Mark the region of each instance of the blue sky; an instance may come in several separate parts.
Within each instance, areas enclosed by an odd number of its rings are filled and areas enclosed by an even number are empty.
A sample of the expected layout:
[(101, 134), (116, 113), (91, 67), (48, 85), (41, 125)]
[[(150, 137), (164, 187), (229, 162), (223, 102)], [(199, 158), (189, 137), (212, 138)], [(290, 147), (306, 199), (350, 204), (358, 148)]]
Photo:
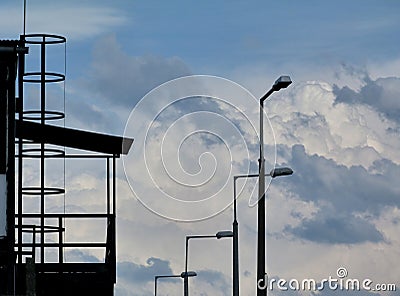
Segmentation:
[[(27, 1), (27, 33), (38, 32), (60, 34), (67, 37), (66, 126), (122, 135), (124, 131), (135, 139), (130, 158), (125, 159), (126, 171), (119, 164), (118, 239), (118, 274), (117, 295), (152, 295), (155, 274), (160, 273), (180, 273), (183, 267), (184, 237), (189, 234), (208, 234), (231, 227), (231, 211), (224, 211), (215, 217), (198, 222), (183, 223), (165, 219), (153, 213), (166, 193), (182, 197), (191, 186), (182, 191), (167, 177), (185, 177), (187, 182), (193, 179), (210, 176), (209, 188), (199, 186), (189, 194), (191, 198), (207, 195), (220, 196), (223, 204), (232, 197), (232, 175), (257, 171), (257, 152), (258, 111), (256, 99), (266, 92), (280, 74), (292, 76), (293, 85), (275, 94), (265, 105), (271, 125), (267, 124), (266, 147), (269, 156), (276, 150), (276, 164), (290, 166), (296, 171), (293, 177), (273, 180), (268, 189), (268, 268), (270, 277), (320, 280), (334, 274), (339, 267), (346, 267), (352, 277), (371, 278), (374, 282), (396, 283), (400, 290), (400, 269), (396, 261), (400, 254), (400, 188), (397, 180), (400, 173), (400, 40), (400, 2), (395, 0), (299, 1), (112, 1), (58, 1)], [(230, 295), (231, 269), (230, 240), (216, 242), (204, 241), (192, 242), (190, 264), (200, 275), (191, 282), (192, 295)], [(249, 197), (254, 198), (255, 183), (245, 183), (239, 202), (242, 295), (254, 295), (255, 284), (256, 218), (255, 209), (248, 206)], [(15, 39), (22, 31), (22, 1), (3, 0), (0, 5), (0, 39)], [(92, 197), (102, 190), (101, 176), (89, 177), (87, 169), (76, 167), (75, 175), (68, 174), (76, 199), (89, 207), (95, 207), (96, 199), (83, 200), (85, 191)], [(213, 75), (231, 80), (232, 84), (219, 80), (196, 80), (182, 88), (166, 82), (187, 75)], [(198, 86), (209, 99), (188, 105), (175, 102), (166, 108), (168, 102), (191, 91)], [(196, 211), (196, 217), (209, 213), (203, 208), (180, 208), (168, 203), (162, 212), (178, 219), (183, 211)], [(160, 295), (179, 295), (182, 290), (180, 281), (167, 281), (160, 284)], [(209, 131), (206, 135), (184, 140), (195, 131)], [(195, 112), (208, 112), (210, 118), (190, 117)], [(216, 99), (213, 95), (225, 98), (241, 112)], [(91, 258), (99, 254), (88, 252), (73, 255)], [(272, 291), (271, 295), (301, 295), (296, 293)], [(153, 122), (151, 133), (146, 138), (144, 127)], [(160, 161), (146, 164), (146, 156)], [(63, 65), (63, 47), (57, 56)], [(166, 109), (165, 117), (153, 117)], [(219, 200), (211, 205), (221, 210)], [(320, 295), (331, 295), (333, 291), (323, 291)], [(222, 117), (228, 124), (218, 124)], [(53, 61), (49, 67), (60, 67)], [(128, 121), (132, 109), (135, 116)], [(377, 295), (367, 291), (361, 295)], [(398, 295), (382, 292), (378, 295)]]
[[(153, 55), (166, 57), (177, 56), (182, 58), (193, 70), (210, 72), (210, 67), (215, 74), (226, 74), (233, 69), (248, 66), (263, 65), (267, 68), (288, 63), (313, 66), (353, 61), (361, 65), (374, 61), (384, 62), (397, 54), (396, 38), (399, 26), (397, 1), (341, 1), (333, 3), (314, 1), (298, 4), (291, 1), (277, 1), (269, 3), (258, 1), (247, 3), (239, 1), (224, 2), (202, 1), (197, 3), (177, 1), (114, 1), (112, 7), (105, 1), (83, 1), (70, 2), (66, 8), (61, 3), (49, 6), (47, 1), (31, 4), (28, 0), (27, 30), (32, 32), (48, 28), (46, 20), (58, 31), (69, 31), (69, 55), (72, 61), (90, 57), (90, 45), (103, 34), (110, 33), (115, 34), (120, 45), (124, 51), (134, 56)], [(22, 31), (22, 4), (4, 0), (1, 10), (12, 8), (14, 14), (6, 27), (11, 34), (7, 32), (7, 37), (12, 37)], [(63, 11), (52, 14), (59, 6)], [(69, 21), (75, 11), (75, 22)], [(41, 18), (40, 13), (47, 13), (46, 17)], [(73, 70), (75, 62), (68, 65)], [(59, 23), (54, 24), (58, 18)]]

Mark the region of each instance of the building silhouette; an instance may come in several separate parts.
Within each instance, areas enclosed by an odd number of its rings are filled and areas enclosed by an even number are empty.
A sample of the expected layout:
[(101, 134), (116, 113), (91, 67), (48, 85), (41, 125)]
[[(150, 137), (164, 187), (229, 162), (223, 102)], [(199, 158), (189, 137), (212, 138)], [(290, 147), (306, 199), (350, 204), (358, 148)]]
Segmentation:
[[(50, 109), (51, 100), (57, 100), (49, 90), (52, 85), (65, 83), (65, 73), (50, 70), (52, 64), (48, 62), (53, 49), (58, 46), (65, 48), (66, 38), (57, 35), (43, 34), (24, 34), (17, 40), (0, 40), (0, 214), (0, 295), (113, 295), (116, 276), (116, 161), (123, 154), (127, 154), (133, 142), (133, 139), (69, 128), (65, 127), (65, 110)], [(103, 205), (101, 211), (87, 209), (71, 212), (65, 207), (65, 195), (68, 190), (65, 186), (65, 161), (78, 162), (74, 164), (84, 166), (86, 161), (104, 162), (104, 196), (99, 196), (97, 201)], [(104, 229), (103, 241), (91, 242), (67, 240), (71, 223), (91, 224)], [(71, 249), (99, 249), (104, 255), (104, 260), (97, 262), (68, 262), (65, 257)], [(37, 69), (26, 69), (28, 59), (38, 61)], [(59, 200), (58, 210), (49, 210), (48, 204), (56, 204)], [(61, 99), (59, 106), (65, 106), (65, 94)], [(33, 87), (36, 91), (26, 91)]]

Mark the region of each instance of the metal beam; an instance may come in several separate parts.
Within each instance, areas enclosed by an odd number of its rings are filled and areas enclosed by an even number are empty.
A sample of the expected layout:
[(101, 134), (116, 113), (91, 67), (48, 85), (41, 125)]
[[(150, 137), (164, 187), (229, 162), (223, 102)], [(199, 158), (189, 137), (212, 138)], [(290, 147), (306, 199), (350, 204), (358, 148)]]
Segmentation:
[(27, 121), (16, 120), (16, 137), (37, 142), (42, 142), (49, 144), (90, 151), (94, 152), (110, 154), (114, 155), (127, 154), (133, 142), (133, 139), (86, 131), (75, 129), (66, 128), (58, 126), (43, 124)]

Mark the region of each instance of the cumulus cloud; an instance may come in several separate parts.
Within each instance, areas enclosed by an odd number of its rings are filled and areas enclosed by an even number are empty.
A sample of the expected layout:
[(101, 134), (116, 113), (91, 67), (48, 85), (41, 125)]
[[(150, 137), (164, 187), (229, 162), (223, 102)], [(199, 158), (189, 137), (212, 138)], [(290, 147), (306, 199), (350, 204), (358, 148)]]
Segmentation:
[(133, 279), (138, 285), (143, 284), (147, 282), (154, 282), (154, 275), (168, 275), (173, 274), (168, 261), (157, 258), (151, 257), (146, 260), (146, 264), (138, 264), (131, 262), (119, 262), (117, 270), (119, 279), (122, 280), (132, 281)]
[[(331, 255), (344, 261), (339, 253), (345, 246), (356, 246), (368, 251), (372, 244), (384, 248), (395, 242), (393, 235), (389, 235), (387, 229), (395, 227), (393, 223), (388, 221), (384, 226), (379, 224), (380, 218), (387, 210), (399, 208), (399, 190), (395, 177), (400, 174), (398, 154), (399, 140), (390, 136), (396, 131), (388, 131), (396, 126), (393, 122), (380, 114), (371, 105), (338, 103), (332, 86), (328, 83), (315, 81), (300, 83), (280, 99), (268, 105), (268, 110), (278, 143), (278, 165), (288, 165), (294, 169), (295, 174), (284, 181), (273, 181), (273, 193), (285, 196), (278, 204), (272, 196), (269, 206), (273, 218), (269, 225), (269, 237), (273, 237), (271, 249), (279, 254), (284, 245), (291, 252), (279, 258), (279, 265), (295, 269), (292, 262), (305, 265), (316, 274), (320, 274), (325, 269), (317, 264), (327, 254), (322, 254), (313, 261), (308, 259), (316, 252), (324, 253), (321, 249), (328, 248)], [(242, 250), (252, 250), (254, 246), (251, 242), (256, 232), (254, 212), (244, 209), (243, 204), (247, 205), (247, 196), (245, 201), (240, 201), (241, 245)], [(241, 255), (246, 258), (242, 265), (245, 270), (252, 271), (253, 253)], [(252, 274), (245, 272), (249, 277), (243, 279), (243, 286), (254, 288)], [(360, 270), (361, 263), (356, 258), (356, 253), (351, 265), (356, 270)], [(222, 216), (216, 216), (213, 221), (224, 221)], [(195, 228), (201, 233), (204, 226), (200, 225)], [(178, 226), (183, 237), (185, 227)], [(297, 258), (298, 252), (304, 255), (303, 260)], [(151, 196), (155, 196), (154, 191), (146, 191)], [(385, 250), (386, 257), (393, 250)], [(378, 256), (371, 249), (370, 256)], [(282, 224), (276, 229), (276, 221)], [(169, 255), (177, 258), (179, 263), (179, 255)], [(281, 185), (286, 188), (276, 191)]]
[[(278, 235), (274, 236), (271, 249), (280, 251), (284, 245), (291, 252), (279, 257), (280, 265), (294, 268), (289, 259), (301, 253), (305, 259), (298, 262), (307, 265), (315, 274), (323, 268), (309, 260), (322, 246), (329, 249), (333, 257), (338, 251), (333, 246), (353, 245), (362, 246), (372, 244), (385, 248), (392, 243), (396, 232), (395, 222), (390, 220), (379, 223), (381, 216), (388, 209), (399, 208), (399, 190), (396, 179), (400, 172), (396, 156), (398, 145), (396, 141), (388, 137), (389, 132), (382, 132), (394, 125), (377, 114), (373, 107), (358, 104), (336, 103), (332, 88), (328, 83), (310, 82), (300, 84), (287, 96), (283, 97), (278, 104), (282, 109), (278, 114), (273, 108), (272, 123), (277, 135), (279, 164), (292, 166), (296, 174), (284, 180), (285, 190), (272, 192), (286, 196), (279, 205), (269, 204), (269, 208), (277, 218), (268, 226), (273, 226), (277, 219), (281, 223)], [(203, 224), (185, 225), (165, 221), (149, 213), (137, 201), (129, 200), (130, 193), (125, 183), (123, 190), (119, 189), (118, 212), (120, 218), (118, 225), (119, 236), (118, 247), (119, 255), (126, 258), (117, 265), (122, 265), (117, 287), (118, 295), (151, 295), (154, 273), (160, 270), (152, 266), (164, 267), (167, 272), (182, 270), (183, 241), (186, 233), (209, 233), (210, 229), (223, 230), (231, 221), (231, 213), (224, 213)], [(228, 261), (218, 262), (218, 266), (211, 266), (219, 253), (225, 254), (228, 247), (221, 251), (217, 247), (210, 258), (193, 258), (193, 266), (199, 266), (208, 280), (196, 279), (203, 292), (212, 295), (221, 295), (229, 282), (229, 272), (223, 269), (230, 267)], [(254, 241), (249, 240), (257, 231), (253, 212), (240, 211), (241, 235), (241, 248), (245, 262), (243, 267), (248, 277), (243, 279), (243, 287), (254, 289)], [(77, 195), (69, 201), (85, 196), (84, 205), (92, 203), (99, 195), (101, 181), (89, 176), (89, 172), (96, 172), (95, 167), (81, 167), (81, 172), (68, 176), (72, 192)], [(197, 138), (192, 144), (197, 149), (201, 148), (205, 151), (220, 148), (209, 138)], [(181, 291), (179, 283), (166, 282), (166, 291)], [(240, 148), (236, 147), (234, 158), (245, 157)], [(79, 228), (79, 234), (93, 231), (76, 224)], [(137, 161), (131, 167), (139, 172), (146, 168), (137, 166)], [(176, 111), (185, 112), (197, 109), (192, 106)], [(153, 190), (145, 190), (149, 196), (157, 196)], [(148, 262), (147, 258), (168, 258)], [(276, 234), (276, 229), (270, 227), (269, 234)], [(225, 197), (231, 202), (232, 196), (230, 191)], [(238, 209), (243, 210), (248, 198)], [(214, 106), (214, 110), (221, 111), (221, 106)], [(241, 125), (246, 128), (238, 119), (235, 124)], [(164, 247), (160, 241), (169, 242)], [(361, 265), (352, 265), (359, 270)], [(135, 255), (131, 254), (134, 245)], [(202, 146), (195, 141), (202, 141)], [(370, 256), (377, 256), (371, 251)], [(193, 280), (193, 287), (198, 284)], [(393, 228), (389, 233), (387, 228)]]
[(273, 102), (268, 102), (267, 108), (276, 136), (277, 143), (289, 146), (300, 144), (304, 146), (307, 153), (320, 155), (347, 166), (358, 165), (368, 168), (373, 166), (374, 161), (382, 159), (389, 159), (396, 163), (400, 163), (400, 159), (397, 150), (400, 144), (400, 137), (398, 137), (398, 124), (394, 121), (376, 111), (372, 106), (364, 104), (352, 104), (338, 103), (334, 88), (329, 83), (315, 81), (301, 82), (296, 85), (285, 95)]
[[(400, 145), (397, 118), (398, 104), (392, 99), (398, 94), (397, 77), (361, 80), (364, 84), (358, 89), (316, 81), (298, 83), (284, 94), (279, 93), (281, 99), (266, 104), (278, 141), (278, 162), (292, 167), (296, 173), (285, 182), (286, 189), (277, 193), (286, 195), (285, 204), (273, 208), (275, 213), (286, 210), (277, 220), (281, 223), (279, 231), (270, 230), (277, 245), (295, 245), (300, 242), (314, 250), (320, 246), (366, 245), (371, 244), (385, 246), (393, 242), (393, 235), (388, 235), (387, 228), (394, 228), (395, 222), (389, 221), (379, 225), (382, 214), (386, 209), (400, 208), (399, 189), (396, 178), (400, 174), (398, 149)], [(77, 124), (95, 129), (110, 130), (113, 125), (119, 128), (124, 125), (124, 118), (130, 110), (148, 91), (162, 83), (190, 73), (184, 62), (178, 58), (165, 58), (152, 56), (138, 57), (124, 51), (113, 35), (101, 39), (94, 49), (92, 64), (87, 77), (74, 82), (73, 88), (84, 90), (69, 103), (73, 121)], [(120, 218), (117, 230), (121, 233), (118, 245), (119, 254), (126, 259), (118, 264), (118, 295), (125, 295), (151, 295), (154, 275), (158, 273), (170, 273), (182, 268), (182, 240), (189, 231), (195, 233), (208, 233), (210, 228), (205, 227), (216, 223), (224, 229), (230, 220), (222, 215), (213, 218), (210, 224), (185, 225), (171, 224), (154, 217), (137, 202), (130, 206), (126, 200), (118, 200)], [(96, 171), (94, 167), (67, 176), (73, 197), (69, 200), (77, 211), (86, 206), (94, 206), (99, 194), (101, 176), (91, 177), (85, 172)], [(194, 263), (201, 263), (202, 276), (198, 278), (198, 284), (205, 293), (219, 294), (229, 290), (229, 278), (225, 269), (229, 265), (222, 261), (207, 270), (205, 262), (211, 267), (218, 250), (209, 258), (194, 259)], [(188, 154), (181, 155), (183, 168), (193, 174), (199, 167), (199, 163), (193, 162), (191, 155), (211, 151), (216, 155), (223, 154), (225, 147), (213, 138), (202, 135), (182, 144)], [(225, 104), (206, 104), (201, 100), (173, 109), (173, 116), (161, 117), (155, 122), (161, 127), (172, 119), (197, 110), (230, 113)], [(241, 234), (245, 239), (256, 234), (254, 212), (239, 216), (244, 229)], [(240, 134), (255, 132), (249, 124), (237, 114), (228, 114)], [(243, 280), (244, 286), (254, 288), (253, 256), (244, 254), (248, 278)], [(232, 161), (240, 163), (248, 157), (241, 145), (234, 145)], [(154, 189), (135, 183), (135, 186), (143, 186), (144, 192), (162, 207), (167, 208), (165, 204), (160, 204)], [(75, 237), (82, 238), (84, 233), (94, 231), (87, 225), (70, 225), (77, 229)], [(254, 245), (242, 239), (241, 250), (252, 250)], [(257, 153), (256, 137), (251, 139), (250, 151)], [(130, 168), (142, 172), (147, 168), (139, 166), (135, 160)], [(183, 121), (178, 130), (183, 133), (191, 124)], [(90, 254), (70, 254), (91, 261)], [(169, 247), (160, 246), (156, 241), (172, 242)], [(179, 284), (167, 283), (169, 291), (173, 291)], [(224, 130), (220, 133), (236, 141), (235, 137)], [(230, 202), (233, 198), (230, 191), (223, 196)], [(223, 126), (216, 120), (207, 120), (209, 124)], [(254, 156), (251, 169), (257, 170), (254, 164), (258, 156)], [(124, 188), (124, 199), (131, 194)], [(133, 259), (131, 253), (133, 244), (136, 251)], [(293, 249), (285, 258), (293, 258)], [(271, 139), (270, 135), (265, 141), (271, 146)], [(167, 209), (176, 212), (180, 209), (172, 207)], [(101, 224), (94, 232), (101, 233)], [(85, 196), (83, 204), (77, 200)], [(298, 207), (290, 212), (289, 206)], [(135, 288), (137, 294), (128, 292)], [(140, 113), (144, 120), (147, 113)], [(133, 149), (141, 149), (140, 144)], [(91, 99), (82, 100), (83, 96)], [(307, 254), (304, 246), (303, 254)]]
[(193, 289), (195, 289), (204, 295), (231, 295), (232, 284), (230, 279), (229, 279), (221, 272), (213, 270), (205, 269), (207, 270), (201, 270), (197, 271), (198, 276), (196, 277), (196, 281), (193, 285)]
[[(163, 260), (159, 258), (151, 257), (145, 261), (145, 264), (137, 263), (127, 261), (117, 262), (117, 269), (118, 285), (115, 292), (119, 296), (123, 295), (136, 296), (146, 296), (153, 295), (154, 277), (156, 275), (169, 275), (173, 274), (170, 265), (169, 261)], [(170, 281), (172, 279), (166, 279), (166, 281)]]
[(388, 118), (399, 123), (400, 113), (400, 78), (396, 77), (379, 78), (373, 81), (368, 75), (363, 78), (364, 85), (363, 85), (360, 90), (354, 90), (346, 86), (340, 88), (334, 84), (333, 92), (336, 96), (335, 103), (358, 104), (362, 104), (369, 105)]
[(318, 212), (312, 216), (301, 220), (301, 224), (294, 227), (290, 226), (285, 227), (287, 231), (300, 238), (321, 243), (340, 244), (348, 244), (361, 243), (369, 241), (374, 242), (384, 241), (384, 235), (371, 223), (358, 215), (361, 213), (367, 213), (378, 217), (386, 207), (400, 207), (400, 202), (398, 198), (400, 191), (400, 187), (396, 185), (395, 176), (400, 174), (400, 166), (387, 160), (375, 162), (376, 170), (380, 173), (372, 173), (360, 166), (347, 167), (337, 164), (333, 161), (317, 155), (308, 155), (305, 151), (304, 146), (297, 145), (292, 147), (292, 157), (289, 163), (296, 172), (288, 181), (301, 200), (314, 202), (319, 208)]
[(290, 179), (294, 184), (296, 191), (303, 199), (310, 200), (323, 200), (333, 204), (338, 210), (346, 212), (352, 211), (356, 209), (360, 211), (368, 211), (372, 213), (377, 213), (383, 206), (400, 206), (400, 201), (398, 197), (400, 188), (396, 183), (396, 177), (400, 172), (400, 166), (388, 161), (377, 161), (375, 166), (380, 167), (380, 173), (373, 174), (361, 166), (354, 166), (348, 167), (336, 164), (334, 161), (321, 156), (305, 154), (304, 146), (297, 145), (292, 147), (292, 154), (291, 165), (295, 168), (296, 172)]

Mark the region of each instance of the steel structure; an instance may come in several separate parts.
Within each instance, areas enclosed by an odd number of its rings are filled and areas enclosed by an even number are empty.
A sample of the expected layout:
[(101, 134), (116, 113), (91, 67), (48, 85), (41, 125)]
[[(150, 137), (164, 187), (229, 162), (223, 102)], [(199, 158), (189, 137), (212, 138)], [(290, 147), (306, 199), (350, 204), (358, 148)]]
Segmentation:
[[(0, 133), (1, 137), (0, 150), (1, 155), (0, 166), (0, 217), (6, 215), (6, 219), (0, 219), (0, 295), (113, 295), (114, 286), (116, 279), (116, 159), (129, 152), (133, 139), (67, 128), (63, 122), (65, 115), (63, 110), (49, 110), (49, 85), (65, 82), (65, 74), (49, 70), (48, 55), (49, 47), (65, 44), (66, 40), (63, 36), (44, 34), (21, 35), (20, 40), (0, 41)], [(59, 161), (60, 179), (65, 180), (65, 161), (72, 161), (78, 159), (82, 163), (83, 159), (90, 159), (104, 162), (105, 182), (105, 192), (103, 197), (98, 197), (104, 206), (104, 211), (92, 212), (86, 209), (80, 213), (65, 211), (65, 181), (62, 186), (53, 185), (47, 173), (49, 160)], [(69, 230), (67, 221), (78, 221), (83, 224), (88, 223), (104, 225), (105, 240), (96, 242), (68, 241), (65, 237)], [(65, 260), (66, 253), (73, 248), (85, 249), (95, 248), (103, 250), (104, 260), (99, 262), (85, 262), (75, 263)], [(37, 46), (39, 68), (32, 71), (26, 71), (26, 62), (28, 51)], [(50, 211), (47, 206), (50, 199), (64, 200), (64, 209), (61, 204), (58, 211)], [(36, 175), (32, 180), (32, 173), (26, 172), (26, 163), (32, 160)], [(37, 87), (37, 92), (33, 97), (24, 88), (33, 85)], [(38, 109), (28, 109), (32, 104), (25, 104), (28, 100), (37, 102)], [(29, 206), (36, 200), (36, 210)], [(49, 252), (53, 255), (51, 261), (48, 257)]]

